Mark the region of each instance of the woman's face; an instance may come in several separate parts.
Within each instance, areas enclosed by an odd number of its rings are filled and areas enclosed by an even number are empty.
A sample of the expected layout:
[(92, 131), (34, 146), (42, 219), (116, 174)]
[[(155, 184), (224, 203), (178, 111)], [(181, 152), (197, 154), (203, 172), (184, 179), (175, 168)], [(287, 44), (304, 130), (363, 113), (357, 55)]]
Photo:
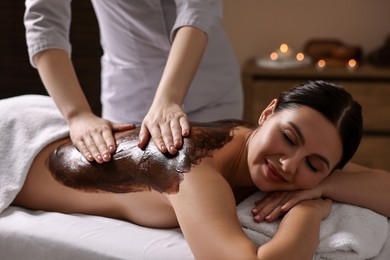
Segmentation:
[(308, 107), (302, 106), (284, 110), (274, 113), (273, 110), (275, 103), (275, 99), (263, 113), (259, 120), (260, 127), (254, 131), (248, 144), (248, 164), (252, 180), (258, 188), (265, 191), (307, 189), (314, 187), (322, 180), (327, 177), (340, 160), (342, 155), (342, 145), (340, 137), (336, 127), (321, 114), (315, 110)]

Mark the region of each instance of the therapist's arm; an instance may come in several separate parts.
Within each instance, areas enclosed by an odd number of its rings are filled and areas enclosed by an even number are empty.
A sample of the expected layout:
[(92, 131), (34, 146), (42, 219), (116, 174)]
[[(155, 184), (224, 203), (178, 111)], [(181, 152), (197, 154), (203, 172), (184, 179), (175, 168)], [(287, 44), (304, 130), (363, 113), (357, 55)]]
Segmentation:
[(202, 31), (194, 27), (185, 26), (180, 28), (177, 32), (160, 82), (152, 104), (147, 114), (142, 123), (139, 138), (139, 147), (143, 147), (148, 143), (150, 135), (153, 141), (160, 151), (175, 154), (182, 145), (182, 136), (188, 136), (190, 129), (190, 125), (186, 114), (183, 110), (182, 105), (189, 88), (198, 68), (208, 41), (207, 35)]
[(34, 56), (34, 62), (36, 65), (42, 81), (49, 94), (53, 99), (63, 115), (70, 128), (70, 135), (73, 143), (79, 150), (87, 160), (91, 161), (95, 160), (100, 163), (110, 160), (112, 154), (116, 148), (116, 144), (112, 132), (114, 130), (123, 130), (132, 128), (135, 126), (122, 124), (114, 124), (93, 114), (89, 104), (83, 92), (77, 77), (72, 63), (68, 55), (64, 50), (58, 49), (49, 49), (39, 53)]

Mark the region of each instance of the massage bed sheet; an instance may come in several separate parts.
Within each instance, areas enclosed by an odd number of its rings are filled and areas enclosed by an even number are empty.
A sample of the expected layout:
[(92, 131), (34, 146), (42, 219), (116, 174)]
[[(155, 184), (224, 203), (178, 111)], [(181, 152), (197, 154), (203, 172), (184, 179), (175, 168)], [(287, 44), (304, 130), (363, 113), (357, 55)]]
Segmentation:
[(116, 259), (162, 259), (181, 260), (194, 259), (188, 245), (179, 229), (168, 229), (164, 230), (141, 227), (124, 221), (96, 216), (76, 214), (68, 215), (54, 212), (32, 211), (17, 207), (9, 207), (0, 216), (0, 260), (13, 260), (20, 259), (31, 260), (54, 259), (58, 260), (65, 259), (91, 260)]
[[(77, 214), (69, 215), (59, 213), (29, 210), (11, 206), (0, 215), (0, 259), (5, 260), (26, 259), (26, 260), (59, 259), (97, 260), (104, 259), (130, 259), (157, 260), (161, 259), (174, 260), (194, 259), (180, 229), (169, 229), (163, 230), (141, 227), (124, 221), (95, 216)], [(390, 260), (390, 239), (389, 236), (380, 254), (371, 260)]]

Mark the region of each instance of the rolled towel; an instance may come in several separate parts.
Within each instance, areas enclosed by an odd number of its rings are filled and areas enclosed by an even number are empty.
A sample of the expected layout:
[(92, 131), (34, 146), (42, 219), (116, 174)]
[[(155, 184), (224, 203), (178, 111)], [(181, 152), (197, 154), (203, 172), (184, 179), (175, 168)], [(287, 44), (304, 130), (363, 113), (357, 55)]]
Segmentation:
[[(388, 223), (387, 218), (371, 210), (352, 205), (335, 202), (334, 201), (330, 215), (326, 219), (322, 221), (320, 231), (320, 238), (316, 253), (313, 259), (318, 260), (322, 259), (343, 260), (355, 260), (372, 258), (378, 255), (386, 240), (388, 235)], [(254, 206), (254, 202), (265, 196), (265, 193), (258, 191), (240, 203), (237, 207), (238, 216), (243, 229), (250, 239), (258, 246), (268, 242), (274, 235), (281, 220), (270, 223), (265, 222), (259, 223), (254, 222), (251, 210)]]

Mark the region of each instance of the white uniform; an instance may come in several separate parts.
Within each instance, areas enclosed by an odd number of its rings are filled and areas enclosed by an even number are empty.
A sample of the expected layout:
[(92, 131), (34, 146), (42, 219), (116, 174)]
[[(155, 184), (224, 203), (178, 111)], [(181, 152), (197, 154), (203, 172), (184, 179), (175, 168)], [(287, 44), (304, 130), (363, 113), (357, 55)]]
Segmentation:
[[(202, 0), (193, 1), (175, 0), (92, 0), (100, 28), (101, 43), (104, 53), (101, 60), (102, 66), (102, 85), (101, 96), (103, 117), (118, 122), (141, 123), (150, 107), (163, 72), (164, 67), (177, 29), (183, 26), (193, 26), (205, 32), (208, 36), (208, 44), (197, 73), (184, 102), (184, 108), (191, 121), (208, 121), (226, 118), (242, 118), (243, 101), (240, 77), (240, 69), (226, 35), (221, 25), (222, 9), (222, 1)], [(26, 0), (25, 24), (28, 49), (31, 63), (35, 66), (32, 62), (32, 58), (36, 53), (49, 48), (61, 48), (71, 54), (71, 45), (69, 41), (69, 30), (71, 18), (71, 0)]]

